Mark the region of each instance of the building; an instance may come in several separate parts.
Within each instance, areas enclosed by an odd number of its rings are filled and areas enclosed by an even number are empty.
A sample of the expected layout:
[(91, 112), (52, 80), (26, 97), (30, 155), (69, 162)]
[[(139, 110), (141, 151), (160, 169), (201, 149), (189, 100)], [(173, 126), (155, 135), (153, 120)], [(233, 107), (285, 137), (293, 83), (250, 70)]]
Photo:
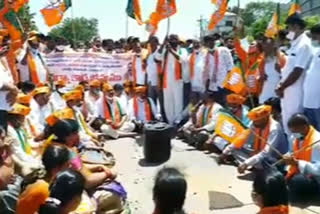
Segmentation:
[[(234, 27), (238, 25), (238, 26), (243, 24), (243, 21), (237, 14), (229, 12), (226, 12), (224, 19), (220, 22), (218, 24), (213, 31), (211, 31), (207, 30), (207, 26), (206, 25), (206, 30), (204, 34), (206, 35), (210, 34), (217, 33), (224, 35), (228, 35), (229, 34), (233, 31)], [(235, 23), (238, 22), (238, 24)]]

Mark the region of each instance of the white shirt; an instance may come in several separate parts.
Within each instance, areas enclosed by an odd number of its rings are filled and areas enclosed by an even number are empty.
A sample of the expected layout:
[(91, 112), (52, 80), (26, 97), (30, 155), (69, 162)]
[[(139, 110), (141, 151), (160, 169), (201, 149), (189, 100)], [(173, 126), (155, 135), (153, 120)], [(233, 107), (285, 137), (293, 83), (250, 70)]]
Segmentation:
[(85, 93), (85, 103), (87, 106), (89, 114), (89, 117), (96, 117), (98, 113), (98, 101), (103, 95), (103, 93), (101, 92), (99, 92), (98, 99), (94, 96), (93, 97), (89, 91), (88, 91), (86, 92)]
[(208, 70), (206, 75), (207, 75), (210, 81), (209, 88), (210, 91), (217, 91), (219, 87), (222, 88), (223, 86), (224, 81), (228, 73), (234, 66), (233, 59), (231, 53), (229, 49), (225, 47), (219, 47), (215, 50), (218, 51), (218, 64), (217, 68), (218, 68), (216, 76), (216, 83), (213, 78), (216, 66), (215, 58), (214, 54), (207, 53), (211, 55), (209, 55), (209, 59), (208, 66), (209, 70)]
[[(293, 71), (296, 67), (304, 69), (304, 71), (308, 69), (312, 58), (312, 50), (311, 41), (309, 37), (304, 33), (298, 37), (298, 38), (291, 42), (291, 48), (287, 51), (288, 55), (286, 66), (283, 68), (281, 80), (283, 83), (287, 78)], [(284, 90), (284, 99), (288, 98), (296, 105), (302, 105), (303, 97), (303, 84), (306, 72), (303, 72), (299, 79), (293, 84), (288, 87)]]
[(210, 111), (210, 107), (209, 107), (205, 105), (204, 104), (200, 106), (199, 110), (197, 112), (197, 121), (199, 121), (200, 120), (203, 113), (206, 109), (207, 114), (211, 113), (210, 114), (212, 115), (208, 115), (209, 120), (206, 125), (205, 124), (202, 128), (210, 132), (214, 131), (216, 126), (217, 121), (219, 116), (219, 111), (223, 108), (220, 104), (216, 103), (214, 103), (212, 108), (211, 111), (212, 112), (208, 112)]
[[(7, 84), (12, 84), (14, 83), (12, 75), (7, 64), (7, 63), (6, 59), (2, 58), (0, 58), (0, 90), (6, 83)], [(6, 97), (8, 93), (8, 91), (0, 91), (0, 110), (10, 111), (11, 109), (11, 105), (6, 101)]]
[(118, 100), (120, 104), (127, 114), (128, 109), (128, 105), (130, 97), (124, 92), (123, 92), (119, 98), (118, 96)]
[(304, 92), (304, 99), (303, 104), (304, 108), (309, 108), (316, 109), (320, 108), (320, 99), (319, 95), (320, 89), (320, 81), (319, 83), (320, 77), (320, 48), (318, 49), (314, 49), (314, 52), (312, 61), (310, 67), (306, 72), (306, 76), (304, 82), (303, 88)]
[[(174, 55), (172, 53), (168, 52), (166, 65), (167, 67), (167, 85), (169, 89), (170, 87), (174, 88), (175, 84), (179, 83), (183, 83), (182, 79), (180, 80), (176, 80), (175, 71), (176, 59)], [(186, 67), (189, 67), (188, 62), (189, 64), (187, 51), (183, 48), (178, 48), (177, 53), (179, 54), (180, 58), (179, 62), (181, 63), (182, 70), (182, 74), (188, 73), (184, 71), (186, 71)], [(157, 58), (155, 59), (162, 61), (163, 66), (164, 65), (165, 57), (166, 50), (164, 49), (161, 55), (158, 51), (157, 53), (155, 57)]]
[(148, 77), (148, 83), (152, 85), (150, 86), (157, 86), (158, 84), (158, 72), (157, 63), (155, 61), (155, 55), (157, 51), (157, 49), (155, 52), (150, 54), (147, 59), (147, 65), (146, 70)]
[(50, 101), (44, 106), (40, 107), (38, 103), (34, 100), (32, 100), (30, 106), (31, 108), (30, 117), (32, 124), (34, 124), (37, 129), (37, 133), (42, 133), (43, 129), (44, 130), (46, 123), (46, 118), (51, 115), (54, 111), (54, 106), (52, 102)]
[[(145, 85), (146, 72), (144, 71), (143, 66), (143, 61), (141, 55), (136, 57), (136, 64), (135, 68), (136, 72), (136, 84), (143, 85)], [(132, 75), (134, 75), (133, 72)], [(134, 66), (133, 64), (132, 66)]]
[(65, 100), (62, 97), (56, 90), (54, 93), (53, 91), (51, 98), (53, 102), (54, 106), (55, 109), (57, 110), (61, 110), (67, 107), (66, 104)]
[[(47, 71), (42, 62), (43, 59), (43, 61), (45, 60), (44, 58), (38, 50), (31, 50), (31, 53), (35, 62), (36, 66), (37, 72), (40, 82), (46, 82), (47, 80)], [(31, 80), (28, 63), (27, 63), (24, 65), (20, 63), (18, 65), (20, 72), (20, 77), (21, 81), (26, 81)], [(41, 55), (41, 59), (40, 57), (39, 55)]]
[[(205, 91), (204, 72), (205, 66), (206, 54), (204, 51), (200, 50), (196, 52), (194, 67), (194, 74), (193, 78), (190, 76), (192, 88), (193, 93), (194, 92), (203, 92)], [(189, 57), (189, 64), (192, 56), (192, 53)], [(191, 64), (190, 65), (191, 67)], [(191, 71), (191, 68), (190, 69)], [(191, 76), (191, 73), (190, 74)]]
[[(130, 120), (135, 121), (135, 120), (138, 121), (144, 122), (142, 123), (148, 122), (146, 117), (145, 106), (145, 102), (139, 98), (137, 98), (138, 102), (138, 113), (137, 118), (135, 114), (134, 104), (134, 100), (133, 98), (129, 100), (129, 104), (128, 115), (130, 119)], [(152, 99), (150, 98), (148, 98), (153, 116), (156, 117), (157, 115), (157, 110), (155, 105)]]
[(263, 84), (263, 88), (261, 93), (259, 99), (260, 104), (262, 104), (267, 100), (272, 97), (277, 97), (276, 92), (275, 94), (275, 89), (278, 84), (280, 80), (280, 73), (275, 69), (275, 65), (277, 61), (277, 57), (267, 57), (266, 60), (264, 70), (265, 68), (265, 73), (267, 76), (267, 80), (265, 80)]
[[(113, 115), (114, 115), (115, 111), (115, 104), (116, 106), (118, 102), (119, 104), (121, 113), (123, 114), (121, 115), (126, 115), (127, 111), (127, 109), (124, 109), (120, 102), (119, 103), (119, 98), (114, 96), (112, 104), (109, 100), (106, 99), (111, 109), (109, 110), (111, 110), (110, 114)], [(104, 106), (105, 106), (103, 102), (104, 102), (105, 98), (104, 100), (102, 96), (98, 101), (98, 117), (105, 118)]]

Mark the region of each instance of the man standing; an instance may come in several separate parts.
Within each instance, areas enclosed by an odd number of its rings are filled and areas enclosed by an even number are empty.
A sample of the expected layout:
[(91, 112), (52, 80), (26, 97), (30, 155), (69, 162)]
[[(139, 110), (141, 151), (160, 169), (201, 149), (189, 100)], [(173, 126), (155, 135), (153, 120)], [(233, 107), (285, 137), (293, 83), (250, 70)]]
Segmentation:
[(187, 59), (187, 52), (179, 47), (179, 39), (177, 35), (170, 35), (165, 41), (162, 45), (158, 51), (156, 58), (157, 60), (162, 62), (163, 71), (162, 74), (162, 82), (163, 98), (164, 112), (167, 120), (169, 124), (174, 124), (177, 117), (179, 117), (183, 109), (183, 91), (182, 68), (181, 63)]
[(140, 41), (136, 40), (132, 45), (133, 45), (133, 49), (132, 72), (132, 78), (134, 86), (144, 86), (146, 83), (146, 75), (144, 63), (144, 58), (142, 49)]
[(12, 105), (15, 103), (18, 92), (18, 90), (14, 84), (14, 82), (5, 57), (9, 50), (8, 45), (9, 44), (4, 43), (3, 44), (0, 39), (0, 93), (0, 125), (6, 129), (7, 127), (7, 121), (8, 111), (11, 110)]
[(303, 93), (303, 85), (305, 74), (305, 70), (309, 67), (312, 57), (312, 52), (311, 41), (308, 37), (305, 32), (306, 23), (298, 14), (294, 14), (286, 19), (286, 23), (289, 31), (287, 38), (291, 40), (291, 48), (287, 51), (288, 55), (287, 63), (282, 72), (281, 80), (276, 90), (278, 96), (282, 97), (282, 111), (283, 123), (285, 130), (286, 134), (290, 135), (290, 131), (287, 126), (288, 122), (292, 115), (303, 111), (303, 96), (311, 96)]
[(155, 55), (158, 48), (159, 42), (157, 37), (153, 36), (149, 38), (149, 42), (151, 50), (147, 58), (146, 72), (147, 72), (148, 92), (149, 97), (152, 98), (155, 103), (157, 103), (157, 100), (159, 96), (159, 76), (162, 72), (162, 68), (161, 63), (157, 63), (155, 60)]
[(204, 77), (205, 61), (206, 57), (204, 52), (201, 48), (201, 45), (199, 41), (195, 40), (193, 40), (193, 49), (191, 54), (189, 58), (190, 79), (191, 81), (191, 90), (194, 95), (198, 101), (202, 98), (204, 93), (206, 89), (205, 86)]
[(31, 81), (36, 85), (42, 82), (47, 82), (49, 79), (49, 74), (45, 66), (44, 58), (43, 57), (39, 49), (39, 43), (38, 38), (37, 36), (33, 36), (28, 38), (28, 46), (26, 50), (26, 53), (23, 58), (20, 62), (19, 66), (20, 74), (20, 80), (23, 81)]
[(307, 117), (312, 125), (320, 132), (320, 99), (316, 99), (319, 95), (320, 89), (319, 78), (320, 80), (320, 74), (319, 70), (320, 66), (320, 23), (311, 29), (312, 40), (313, 50), (313, 58), (310, 67), (307, 71), (303, 87), (303, 90), (305, 95), (303, 101), (304, 112)]
[(229, 49), (225, 47), (215, 47), (216, 43), (216, 39), (212, 36), (208, 36), (204, 39), (208, 48), (208, 51), (205, 62), (205, 74), (206, 86), (208, 90), (214, 92), (217, 96), (217, 102), (224, 105), (225, 95), (225, 89), (223, 89), (223, 84), (226, 77), (228, 73), (234, 66), (233, 59), (231, 53)]

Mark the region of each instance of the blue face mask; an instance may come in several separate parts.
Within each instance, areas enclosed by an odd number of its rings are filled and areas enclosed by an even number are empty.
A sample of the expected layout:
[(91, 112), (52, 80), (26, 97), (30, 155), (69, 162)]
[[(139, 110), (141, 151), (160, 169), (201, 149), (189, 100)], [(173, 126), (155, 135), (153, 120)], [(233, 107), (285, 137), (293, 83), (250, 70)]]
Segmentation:
[(303, 140), (305, 136), (300, 133), (292, 133), (292, 136), (296, 139)]

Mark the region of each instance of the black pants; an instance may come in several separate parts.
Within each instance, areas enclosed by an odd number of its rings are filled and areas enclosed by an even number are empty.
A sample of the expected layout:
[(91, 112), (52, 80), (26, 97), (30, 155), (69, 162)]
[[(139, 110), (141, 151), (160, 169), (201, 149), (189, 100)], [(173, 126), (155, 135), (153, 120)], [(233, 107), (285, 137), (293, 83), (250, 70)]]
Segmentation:
[(289, 197), (290, 202), (291, 204), (296, 206), (303, 207), (309, 206), (320, 201), (320, 185), (317, 181), (317, 180), (312, 177), (310, 177), (300, 174), (298, 174), (292, 178), (288, 181)]
[(7, 130), (8, 122), (8, 112), (4, 110), (0, 110), (0, 126), (1, 126), (6, 130)]

